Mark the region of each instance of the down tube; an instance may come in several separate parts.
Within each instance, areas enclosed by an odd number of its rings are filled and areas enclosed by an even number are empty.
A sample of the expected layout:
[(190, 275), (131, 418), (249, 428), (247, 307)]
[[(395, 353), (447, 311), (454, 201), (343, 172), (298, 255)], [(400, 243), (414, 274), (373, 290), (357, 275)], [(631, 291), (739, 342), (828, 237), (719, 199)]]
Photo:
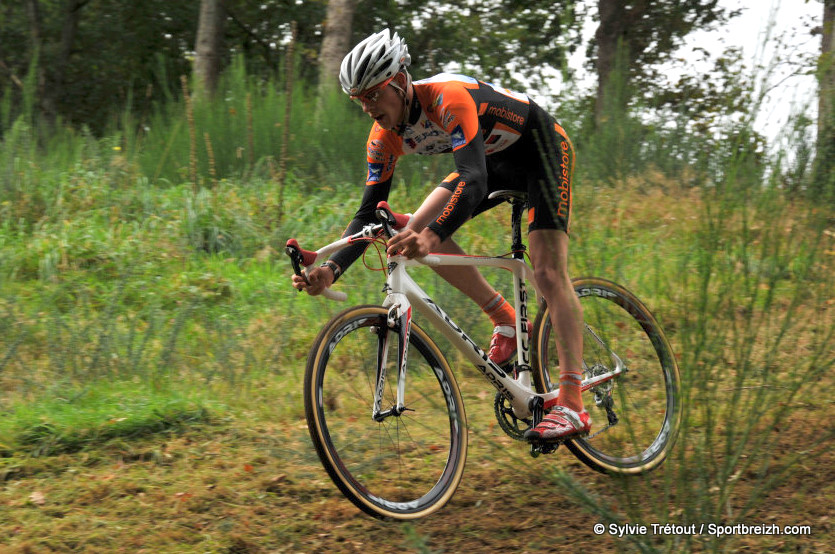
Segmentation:
[(449, 339), (452, 344), (462, 352), (495, 388), (505, 396), (511, 404), (517, 417), (530, 417), (530, 409), (528, 402), (531, 396), (536, 394), (529, 388), (523, 387), (488, 359), (487, 354), (458, 327), (440, 307), (412, 280), (408, 276), (404, 281), (406, 294), (412, 305)]

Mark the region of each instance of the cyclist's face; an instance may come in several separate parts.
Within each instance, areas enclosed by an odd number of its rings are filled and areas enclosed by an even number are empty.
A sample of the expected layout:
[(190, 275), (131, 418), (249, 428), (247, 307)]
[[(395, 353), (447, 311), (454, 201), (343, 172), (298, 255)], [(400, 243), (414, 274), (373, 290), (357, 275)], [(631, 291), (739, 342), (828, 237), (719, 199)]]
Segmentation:
[(390, 81), (380, 87), (374, 88), (362, 94), (351, 98), (356, 102), (362, 106), (363, 111), (371, 117), (385, 129), (393, 129), (400, 123), (403, 107), (403, 100), (394, 87), (390, 86)]

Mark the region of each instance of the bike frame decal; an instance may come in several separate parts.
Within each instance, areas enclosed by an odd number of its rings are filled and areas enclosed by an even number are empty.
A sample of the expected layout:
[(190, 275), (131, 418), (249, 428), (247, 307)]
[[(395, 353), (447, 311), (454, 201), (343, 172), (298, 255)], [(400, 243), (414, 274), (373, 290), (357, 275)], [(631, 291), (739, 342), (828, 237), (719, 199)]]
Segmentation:
[[(530, 339), (528, 331), (527, 302), (528, 296), (524, 280), (514, 274), (514, 303), (516, 307), (517, 351), (518, 365), (523, 366), (530, 367), (531, 363), (530, 348)], [(520, 373), (519, 378), (524, 385), (530, 387), (531, 381), (530, 371)]]
[[(488, 355), (419, 287), (406, 271), (409, 266), (422, 265), (420, 261), (406, 259), (400, 256), (394, 256), (391, 260), (386, 290), (390, 291), (383, 306), (391, 306), (401, 303), (403, 294), (411, 306), (416, 307), (421, 314), (431, 320), (434, 326), (445, 335), (456, 348), (463, 353), (484, 376), (510, 403), (517, 417), (524, 418), (531, 416), (530, 400), (536, 396), (541, 396), (545, 402), (551, 401), (558, 396), (558, 389), (542, 394), (534, 393), (529, 384), (530, 376), (523, 372), (522, 381), (518, 381), (506, 373), (489, 359)], [(532, 270), (523, 262), (515, 259), (448, 255), (432, 255), (432, 265), (480, 265), (498, 267), (510, 270), (519, 281), (526, 277), (533, 279)], [(527, 293), (519, 299), (527, 301)], [(520, 361), (524, 353), (519, 352)]]

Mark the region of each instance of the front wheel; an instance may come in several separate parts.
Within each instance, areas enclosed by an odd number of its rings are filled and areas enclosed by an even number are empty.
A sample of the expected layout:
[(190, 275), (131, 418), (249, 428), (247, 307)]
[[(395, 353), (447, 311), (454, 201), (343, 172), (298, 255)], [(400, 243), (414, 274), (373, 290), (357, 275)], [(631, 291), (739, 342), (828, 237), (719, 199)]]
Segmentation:
[[(407, 520), (426, 516), (442, 507), (452, 496), (462, 477), (467, 452), (467, 429), (462, 398), (452, 372), (441, 351), (422, 329), (413, 323), (409, 337), (403, 412), (390, 409), (396, 405), (398, 345), (397, 333), (387, 327), (387, 309), (377, 306), (359, 306), (340, 313), (327, 324), (315, 341), (308, 358), (304, 386), (305, 409), (310, 435), (323, 466), (342, 493), (361, 510), (377, 518)], [(386, 375), (382, 389), (382, 411), (389, 411), (385, 418), (373, 418), (378, 359), (385, 359)]]
[[(674, 354), (658, 322), (642, 302), (624, 288), (612, 282), (596, 278), (582, 278), (572, 281), (583, 311), (583, 402), (593, 421), (590, 436), (567, 442), (567, 447), (584, 463), (593, 469), (606, 473), (639, 474), (653, 469), (662, 463), (672, 448), (679, 428), (681, 413), (680, 378)], [(560, 370), (556, 352), (556, 341), (547, 309), (542, 305), (534, 325), (533, 336), (534, 384), (540, 392), (549, 391), (558, 386)], [(622, 372), (617, 377), (594, 386), (588, 386), (591, 379), (609, 374), (619, 368)]]

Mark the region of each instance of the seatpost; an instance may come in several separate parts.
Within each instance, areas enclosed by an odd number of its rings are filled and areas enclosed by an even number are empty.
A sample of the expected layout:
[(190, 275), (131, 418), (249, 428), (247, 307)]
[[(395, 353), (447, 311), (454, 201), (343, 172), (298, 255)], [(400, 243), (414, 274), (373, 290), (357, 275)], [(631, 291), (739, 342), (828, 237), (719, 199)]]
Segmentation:
[(511, 228), (512, 226), (512, 257), (515, 259), (524, 259), (524, 255), (526, 248), (522, 240), (522, 232), (521, 228), (522, 222), (522, 215), (525, 206), (525, 202), (517, 198), (513, 198), (510, 202), (512, 207)]
[(511, 204), (512, 210), (511, 222), (512, 232), (512, 258), (515, 259), (523, 260), (526, 248), (522, 240), (522, 214), (525, 208), (527, 201), (527, 193), (521, 191), (511, 190), (499, 190), (493, 192), (488, 195), (488, 199), (492, 200), (497, 199), (504, 200)]

